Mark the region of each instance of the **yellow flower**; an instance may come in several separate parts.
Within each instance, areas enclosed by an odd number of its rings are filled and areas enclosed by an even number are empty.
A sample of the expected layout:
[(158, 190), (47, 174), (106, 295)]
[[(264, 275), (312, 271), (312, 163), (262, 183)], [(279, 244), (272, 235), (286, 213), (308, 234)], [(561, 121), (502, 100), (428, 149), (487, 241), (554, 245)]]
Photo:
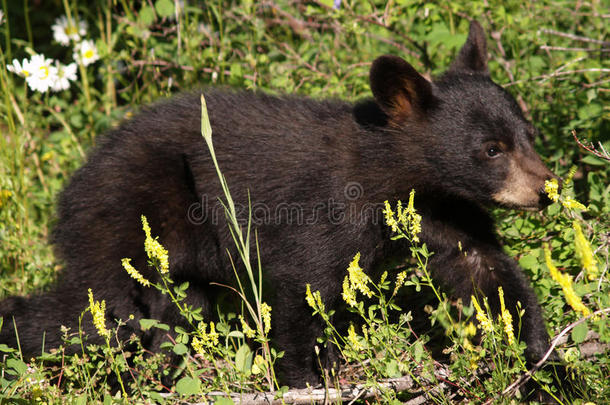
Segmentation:
[(342, 297), (346, 303), (353, 307), (357, 305), (355, 290), (351, 288), (349, 281), (349, 276), (345, 276), (342, 287), (343, 287)]
[(322, 303), (321, 296), (319, 291), (316, 291), (312, 294), (310, 287), (310, 284), (306, 284), (306, 301), (310, 307), (319, 312), (323, 313), (325, 308), (324, 304)]
[(242, 315), (240, 315), (239, 317), (242, 326), (242, 330), (245, 336), (249, 338), (254, 338), (256, 334), (256, 331), (249, 326), (246, 322)]
[(476, 333), (476, 329), (475, 325), (471, 322), (469, 322), (464, 329), (464, 332), (466, 336), (474, 336)]
[(137, 271), (131, 264), (131, 259), (127, 258), (123, 258), (122, 261), (122, 265), (123, 267), (131, 277), (137, 281), (144, 286), (147, 287), (150, 285), (150, 282), (142, 276), (142, 274)]
[(400, 287), (404, 284), (407, 275), (407, 271), (401, 271), (397, 276), (394, 290), (392, 295), (395, 295)]
[(559, 188), (557, 179), (553, 179), (545, 181), (545, 191), (550, 199), (555, 202), (559, 201), (559, 195), (558, 190)]
[(353, 290), (358, 290), (365, 295), (370, 298), (373, 294), (371, 290), (369, 289), (368, 284), (370, 282), (370, 278), (364, 273), (363, 269), (359, 266), (360, 253), (358, 252), (354, 257), (348, 268), (348, 274), (349, 278), (350, 286)]
[(501, 307), (501, 313), (499, 317), (504, 325), (504, 332), (506, 333), (509, 345), (513, 344), (515, 339), (512, 321), (512, 316), (505, 306), (503, 287), (502, 289), (501, 285), (498, 289), (499, 296)]
[(492, 333), (494, 329), (492, 323), (485, 312), (483, 311), (476, 298), (472, 294), (471, 298), (476, 310), (476, 318), (479, 323), (478, 327), (485, 332)]
[(271, 306), (264, 302), (261, 305), (261, 316), (263, 320), (264, 328), (264, 334), (268, 334), (271, 328)]
[(357, 338), (357, 336), (355, 332), (354, 324), (350, 324), (350, 326), (348, 330), (348, 340), (349, 342), (352, 346), (354, 350), (359, 351), (364, 349), (364, 348)]
[(572, 277), (568, 274), (562, 274), (555, 266), (552, 261), (551, 252), (547, 244), (544, 246), (545, 260), (546, 264), (549, 269), (552, 278), (561, 285), (567, 302), (575, 311), (580, 312), (585, 316), (589, 315), (591, 312), (582, 302), (580, 298), (575, 293), (572, 286)]
[(566, 187), (570, 185), (576, 172), (578, 168), (576, 165), (573, 165), (570, 169), (567, 176), (565, 178), (563, 182), (564, 187)]
[(108, 339), (110, 338), (110, 330), (106, 329), (105, 322), (105, 300), (100, 301), (102, 302), (94, 301), (92, 291), (89, 287), (88, 291), (89, 305), (89, 309), (92, 315), (93, 319), (93, 323), (98, 332), (101, 337)]
[(563, 206), (568, 209), (586, 211), (587, 209), (588, 208), (581, 203), (571, 197), (567, 196), (563, 198), (562, 203)]
[(575, 241), (576, 253), (580, 258), (582, 265), (586, 272), (588, 280), (595, 280), (598, 275), (598, 270), (597, 263), (590, 245), (584, 235), (581, 226), (577, 221), (573, 221), (573, 226), (575, 233)]
[(211, 331), (207, 332), (207, 325), (203, 322), (199, 322), (198, 328), (197, 332), (199, 336), (199, 339), (196, 337), (193, 338), (193, 342), (196, 338), (198, 341), (198, 345), (204, 345), (210, 347), (218, 345), (219, 339), (219, 334), (216, 332), (214, 322), (209, 323), (210, 330)]
[(384, 212), (385, 216), (386, 224), (392, 228), (392, 232), (397, 232), (398, 228), (398, 223), (395, 217), (390, 205), (388, 201), (386, 201), (388, 200), (384, 201), (385, 208), (383, 212)]
[(159, 262), (159, 270), (162, 274), (166, 274), (169, 270), (169, 266), (168, 251), (158, 242), (157, 238), (152, 239), (151, 233), (151, 229), (149, 225), (146, 217), (142, 215), (141, 218), (143, 229), (146, 235), (145, 244), (145, 250), (149, 259)]
[(421, 231), (421, 216), (416, 213), (414, 206), (414, 200), (415, 190), (411, 190), (408, 205), (406, 209), (401, 213), (399, 214), (403, 227), (408, 230), (413, 242), (419, 242), (419, 238), (418, 235)]
[(408, 204), (406, 208), (402, 208), (402, 202), (398, 200), (396, 208), (397, 210), (396, 215), (392, 210), (390, 205), (387, 199), (384, 203), (385, 207), (384, 212), (387, 225), (391, 227), (393, 232), (397, 232), (401, 228), (406, 232), (406, 236), (413, 242), (418, 242), (420, 241), (418, 236), (421, 231), (421, 216), (416, 211), (414, 207), (414, 200), (415, 190), (411, 190)]
[(203, 355), (205, 354), (204, 345), (203, 341), (197, 337), (193, 337), (191, 344), (193, 348), (198, 354)]
[(0, 190), (0, 209), (4, 204), (6, 200), (7, 202), (12, 195), (12, 192), (8, 190)]

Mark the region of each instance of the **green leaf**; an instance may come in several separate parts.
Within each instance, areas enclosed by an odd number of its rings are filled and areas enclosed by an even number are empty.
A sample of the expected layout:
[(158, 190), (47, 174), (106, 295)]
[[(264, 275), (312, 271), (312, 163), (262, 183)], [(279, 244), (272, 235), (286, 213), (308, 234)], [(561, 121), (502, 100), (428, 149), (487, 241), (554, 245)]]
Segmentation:
[(177, 343), (173, 348), (173, 352), (178, 355), (182, 355), (188, 352), (188, 350), (187, 346), (181, 343)]
[(581, 162), (594, 166), (603, 166), (608, 164), (601, 159), (600, 159), (592, 155), (587, 155), (581, 159)]
[(5, 344), (0, 344), (0, 352), (6, 352), (8, 353), (13, 352), (16, 350), (10, 347)]
[(145, 26), (147, 26), (151, 25), (154, 21), (156, 16), (153, 8), (149, 6), (145, 5), (140, 11), (138, 18), (140, 23)]
[(589, 103), (591, 104), (586, 104), (580, 108), (578, 110), (578, 117), (583, 120), (597, 117), (597, 116), (601, 115), (603, 108), (600, 104), (596, 103)]
[(585, 321), (582, 323), (574, 327), (571, 334), (572, 338), (572, 340), (576, 343), (582, 343), (585, 339), (588, 331), (588, 327)]
[(87, 403), (87, 394), (83, 394), (77, 398), (76, 399), (73, 403), (76, 405), (86, 405)]
[(170, 0), (158, 0), (155, 4), (155, 9), (159, 15), (159, 16), (164, 17), (168, 17), (174, 15), (174, 5), (172, 1)]
[(166, 324), (161, 323), (157, 320), (153, 319), (146, 319), (144, 318), (139, 320), (140, 326), (143, 331), (145, 331), (153, 327), (163, 330), (169, 330), (169, 326)]
[(156, 325), (158, 322), (157, 320), (153, 319), (140, 319), (139, 323), (142, 330), (145, 331)]
[(520, 266), (525, 269), (534, 269), (539, 267), (538, 257), (532, 254), (527, 254), (522, 257), (519, 261)]
[(10, 358), (6, 363), (7, 367), (16, 370), (18, 373), (23, 374), (27, 371), (27, 365), (22, 361), (18, 359), (12, 358)]
[(391, 359), (386, 365), (386, 367), (385, 372), (388, 377), (393, 378), (397, 378), (401, 376), (401, 374), (399, 370), (398, 364), (395, 359)]
[(176, 384), (175, 388), (178, 393), (185, 396), (189, 395), (193, 395), (199, 393), (201, 384), (199, 379), (194, 378), (190, 377), (182, 377)]
[(237, 369), (243, 371), (241, 372), (247, 373), (250, 371), (252, 363), (252, 353), (249, 347), (245, 344), (238, 349), (235, 355), (235, 364)]

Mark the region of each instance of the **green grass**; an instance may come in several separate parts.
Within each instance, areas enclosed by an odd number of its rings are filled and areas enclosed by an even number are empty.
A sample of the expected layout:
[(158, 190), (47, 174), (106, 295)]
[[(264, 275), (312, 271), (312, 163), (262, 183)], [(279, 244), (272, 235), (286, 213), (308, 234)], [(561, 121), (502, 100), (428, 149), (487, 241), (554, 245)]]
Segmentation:
[[(586, 145), (610, 151), (610, 73), (608, 11), (600, 1), (574, 3), (570, 1), (507, 2), (463, 1), (435, 4), (418, 1), (343, 1), (340, 9), (332, 10), (332, 1), (293, 2), (209, 1), (205, 5), (187, 3), (178, 14), (171, 0), (143, 2), (135, 8), (132, 2), (58, 0), (38, 3), (3, 1), (0, 40), (0, 298), (41, 291), (50, 286), (61, 267), (46, 241), (54, 223), (54, 201), (73, 171), (81, 165), (98, 135), (135, 112), (141, 105), (186, 89), (215, 85), (355, 100), (369, 95), (368, 70), (374, 58), (387, 52), (402, 56), (421, 72), (441, 74), (466, 38), (469, 17), (477, 18), (488, 32), (491, 77), (512, 92), (541, 133), (536, 146), (552, 171), (565, 178), (574, 166), (572, 183), (563, 193), (587, 205), (587, 211), (569, 210), (556, 203), (540, 214), (497, 210), (498, 227), (509, 254), (519, 260), (538, 293), (552, 337), (584, 316), (567, 305), (563, 289), (551, 278), (543, 247), (549, 246), (555, 266), (574, 277), (573, 288), (590, 312), (609, 309), (608, 257), (610, 226), (610, 163), (579, 146), (571, 131)], [(136, 386), (125, 387), (131, 400), (162, 400), (156, 392), (166, 390), (183, 395), (239, 386), (242, 391), (268, 388), (269, 357), (263, 362), (254, 355), (264, 336), (249, 349), (243, 336), (229, 335), (242, 329), (237, 316), (229, 313), (217, 327), (221, 339), (234, 339), (230, 350), (198, 357), (188, 344), (198, 331), (186, 331), (168, 347), (186, 358), (182, 370), (177, 370), (174, 387), (161, 387), (161, 376), (168, 372), (160, 355), (138, 350), (126, 354), (116, 347), (92, 347), (85, 362), (82, 357), (64, 358), (63, 367), (49, 360), (62, 359), (59, 352), (31, 362), (0, 344), (0, 397), (53, 402), (120, 402), (106, 385), (119, 368), (126, 369), (125, 355), (140, 371)], [(367, 362), (362, 351), (354, 351), (353, 340), (330, 333), (325, 337), (343, 344), (352, 374), (328, 377), (327, 385), (350, 378), (365, 382), (410, 373), (423, 387), (434, 379), (429, 336), (415, 336), (406, 317), (394, 324), (378, 324), (371, 320), (377, 331), (365, 338), (359, 329), (353, 332), (372, 357), (385, 349), (375, 338), (394, 331), (405, 354), (375, 365), (377, 371), (370, 375), (360, 365)], [(56, 17), (66, 14), (89, 23), (86, 37), (95, 41), (101, 60), (78, 68), (78, 78), (66, 91), (39, 93), (28, 88), (24, 79), (6, 70), (7, 65), (37, 52), (66, 64), (73, 61), (73, 49), (53, 42), (51, 28)], [(469, 400), (481, 402), (495, 397), (522, 374), (518, 347), (503, 346), (503, 363), (494, 367), (496, 374), (465, 382), (473, 356), (464, 346), (465, 324), (454, 325), (450, 320), (455, 304), (439, 298), (430, 310), (437, 334), (447, 332), (450, 338), (451, 382), (463, 387)], [(610, 372), (608, 349), (598, 345), (610, 341), (607, 314), (575, 325), (559, 347), (573, 369), (586, 378), (585, 399), (601, 404), (610, 394), (606, 377)], [(590, 279), (575, 245), (574, 221), (580, 224), (594, 251), (598, 273)], [(431, 291), (424, 271), (416, 265), (408, 277), (411, 288)], [(233, 364), (225, 376), (207, 374), (205, 363), (211, 360)], [(588, 357), (576, 350), (586, 339), (599, 352)], [(381, 293), (393, 291), (394, 274), (382, 283), (374, 280)], [(371, 400), (386, 401), (406, 398), (383, 391)], [(493, 359), (488, 350), (476, 360), (481, 369)], [(438, 402), (448, 401), (448, 391), (434, 393)], [(502, 341), (501, 329), (496, 337), (485, 344)], [(152, 322), (145, 327), (166, 327)]]

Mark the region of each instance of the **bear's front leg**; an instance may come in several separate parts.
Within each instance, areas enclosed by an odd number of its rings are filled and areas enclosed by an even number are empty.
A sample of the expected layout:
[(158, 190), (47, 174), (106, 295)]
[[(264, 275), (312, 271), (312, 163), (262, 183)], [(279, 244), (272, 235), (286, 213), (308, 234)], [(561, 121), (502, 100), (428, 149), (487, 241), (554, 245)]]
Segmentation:
[[(317, 338), (323, 336), (324, 327), (323, 322), (319, 315), (312, 315), (314, 310), (307, 304), (305, 283), (298, 282), (290, 283), (283, 282), (276, 287), (273, 302), (272, 331), (272, 341), (274, 346), (285, 354), (278, 361), (278, 374), (281, 384), (297, 388), (320, 385), (320, 366), (325, 368), (332, 366), (332, 355), (322, 346), (317, 354), (315, 349)], [(312, 292), (320, 291), (325, 308), (327, 312), (333, 309), (336, 298), (339, 294), (337, 286), (332, 283), (320, 286), (319, 280), (309, 280)], [(336, 291), (329, 295), (329, 287)]]
[[(515, 261), (503, 253), (499, 245), (472, 244), (466, 245), (461, 249), (453, 248), (434, 252), (429, 264), (434, 278), (451, 291), (456, 298), (461, 298), (465, 304), (469, 303), (472, 295), (480, 298), (487, 297), (494, 319), (501, 312), (498, 289), (502, 286), (506, 307), (512, 315), (515, 334), (521, 330), (519, 334), (521, 338), (527, 345), (526, 356), (529, 363), (534, 364), (543, 357), (549, 347), (549, 338), (537, 298), (527, 279)], [(524, 311), (523, 316), (519, 319), (517, 302)]]

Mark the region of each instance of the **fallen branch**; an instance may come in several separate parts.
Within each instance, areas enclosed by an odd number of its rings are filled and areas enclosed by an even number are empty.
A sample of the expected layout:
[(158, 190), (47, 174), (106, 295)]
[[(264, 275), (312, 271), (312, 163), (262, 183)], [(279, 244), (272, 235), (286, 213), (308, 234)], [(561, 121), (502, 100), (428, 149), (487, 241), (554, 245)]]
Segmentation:
[[(446, 367), (440, 366), (435, 372), (436, 380), (424, 387), (410, 376), (383, 380), (374, 386), (363, 384), (355, 384), (340, 389), (319, 387), (290, 390), (282, 394), (270, 392), (238, 393), (228, 393), (220, 391), (214, 391), (204, 394), (208, 400), (195, 403), (189, 403), (189, 405), (212, 405), (218, 397), (230, 398), (234, 403), (244, 405), (308, 404), (351, 403), (355, 401), (379, 396), (382, 390), (391, 390), (395, 392), (411, 391), (415, 396), (405, 404), (414, 405), (429, 403), (432, 395), (439, 393), (450, 388), (444, 381), (448, 376), (449, 372)], [(162, 397), (171, 398), (174, 394), (165, 392)]]

